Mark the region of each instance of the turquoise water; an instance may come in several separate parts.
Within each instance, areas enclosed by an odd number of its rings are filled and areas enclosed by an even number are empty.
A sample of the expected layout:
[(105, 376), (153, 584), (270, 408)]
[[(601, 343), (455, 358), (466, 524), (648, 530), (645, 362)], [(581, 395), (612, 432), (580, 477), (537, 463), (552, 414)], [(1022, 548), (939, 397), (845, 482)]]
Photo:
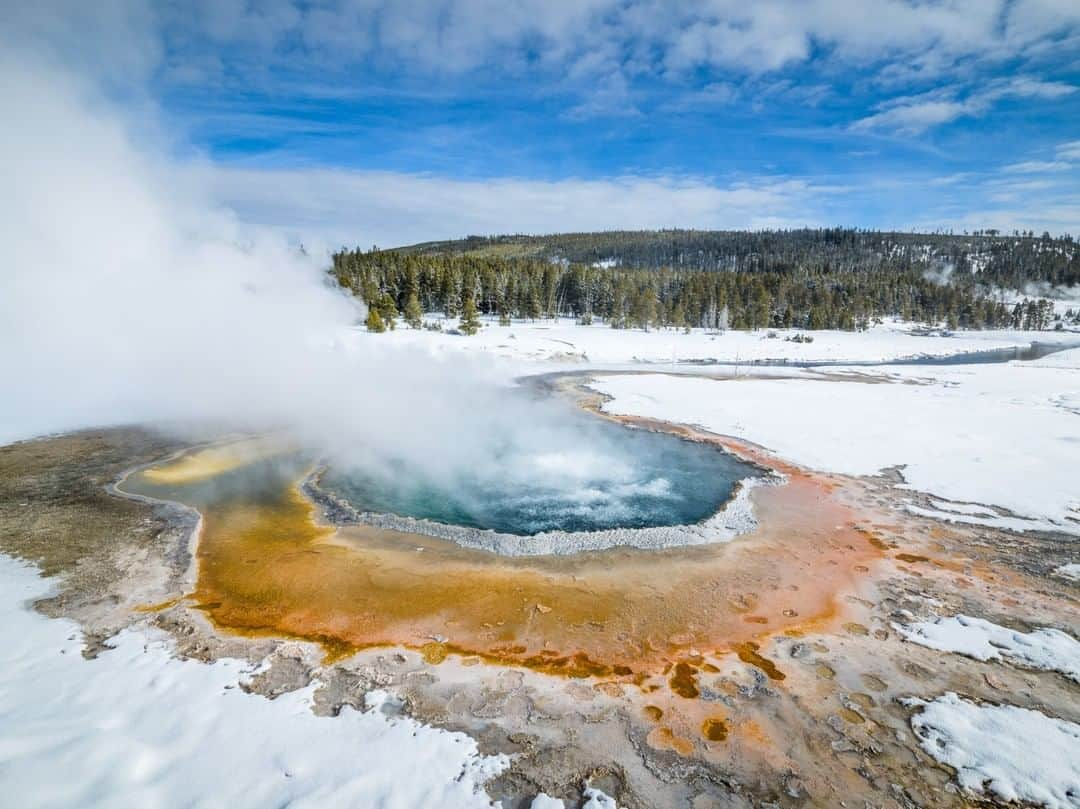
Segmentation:
[(580, 531), (693, 524), (712, 516), (731, 496), (738, 480), (757, 475), (759, 471), (719, 449), (668, 435), (628, 428), (589, 416), (578, 416), (573, 424), (573, 440), (538, 448), (507, 447), (505, 451), (478, 461), (475, 469), (459, 470), (446, 480), (426, 469), (398, 461), (381, 462), (376, 468), (331, 468), (321, 479), (321, 487), (345, 499), (355, 508), (519, 535), (528, 535), (551, 530)]

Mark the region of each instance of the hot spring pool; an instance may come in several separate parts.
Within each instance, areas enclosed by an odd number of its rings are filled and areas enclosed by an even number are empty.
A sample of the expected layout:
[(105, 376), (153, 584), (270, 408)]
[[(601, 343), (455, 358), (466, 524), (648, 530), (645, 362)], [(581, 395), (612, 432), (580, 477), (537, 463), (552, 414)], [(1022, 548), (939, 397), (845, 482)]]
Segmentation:
[(710, 518), (732, 497), (739, 480), (759, 476), (761, 471), (715, 447), (665, 434), (633, 429), (585, 415), (578, 417), (572, 441), (554, 440), (550, 445), (541, 440), (524, 448), (518, 445), (502, 447), (470, 463), (455, 465), (452, 472), (444, 472), (436, 458), (428, 468), (417, 468), (415, 463), (383, 459), (374, 467), (332, 465), (320, 478), (319, 487), (360, 512), (376, 512), (524, 537), (546, 532), (587, 532), (692, 525)]

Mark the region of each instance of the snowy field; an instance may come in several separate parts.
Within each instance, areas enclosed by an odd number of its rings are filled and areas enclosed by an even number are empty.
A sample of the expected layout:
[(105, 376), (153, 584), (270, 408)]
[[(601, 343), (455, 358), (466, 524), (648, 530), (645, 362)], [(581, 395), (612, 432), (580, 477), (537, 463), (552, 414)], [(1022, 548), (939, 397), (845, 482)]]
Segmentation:
[(269, 700), (243, 691), (237, 686), (251, 672), (240, 661), (224, 660), (211, 665), (173, 659), (168, 643), (157, 635), (128, 630), (111, 640), (113, 647), (92, 661), (82, 658), (82, 635), (72, 621), (48, 619), (30, 610), (26, 602), (46, 595), (51, 587), (32, 568), (0, 555), (0, 787), (7, 796), (21, 795), (35, 807), (267, 807), (379, 807), (405, 809), (424, 806), (487, 807), (491, 805), (480, 785), (507, 765), (505, 757), (483, 757), (470, 737), (427, 727), (408, 718), (388, 716), (378, 694), (364, 714), (346, 707), (336, 718), (317, 717), (310, 711), (311, 688)]
[[(926, 356), (941, 357), (967, 352), (1028, 346), (1033, 341), (1052, 343), (1080, 343), (1080, 334), (1073, 332), (976, 331), (955, 333), (951, 336), (921, 335), (919, 326), (892, 321), (878, 325), (865, 332), (774, 330), (714, 332), (696, 328), (688, 334), (678, 330), (613, 329), (604, 324), (578, 325), (571, 319), (516, 321), (510, 326), (499, 326), (496, 320), (484, 319), (484, 325), (476, 335), (467, 336), (448, 333), (457, 327), (458, 319), (429, 314), (424, 321), (442, 325), (444, 332), (415, 330), (401, 324), (393, 332), (369, 336), (399, 345), (420, 345), (435, 351), (457, 351), (481, 353), (521, 361), (556, 361), (608, 365), (686, 361), (748, 362), (761, 360), (874, 362)], [(814, 342), (802, 343), (785, 339), (800, 334), (812, 336)], [(361, 327), (356, 334), (366, 334)]]

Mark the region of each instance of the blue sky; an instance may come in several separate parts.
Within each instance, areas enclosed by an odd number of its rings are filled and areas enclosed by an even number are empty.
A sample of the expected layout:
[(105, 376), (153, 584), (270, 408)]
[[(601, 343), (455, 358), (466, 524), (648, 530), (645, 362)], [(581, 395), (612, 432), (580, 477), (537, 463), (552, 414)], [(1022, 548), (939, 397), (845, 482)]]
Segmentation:
[(492, 232), (653, 226), (738, 227), (829, 225), (922, 229), (995, 227), (1080, 232), (1080, 4), (1073, 0), (701, 0), (520, 0), (428, 0), (214, 1), (162, 3), (115, 0), (92, 12), (64, 3), (21, 23), (140, 114), (150, 107), (177, 160), (191, 160), (241, 219), (306, 238), (382, 244)]

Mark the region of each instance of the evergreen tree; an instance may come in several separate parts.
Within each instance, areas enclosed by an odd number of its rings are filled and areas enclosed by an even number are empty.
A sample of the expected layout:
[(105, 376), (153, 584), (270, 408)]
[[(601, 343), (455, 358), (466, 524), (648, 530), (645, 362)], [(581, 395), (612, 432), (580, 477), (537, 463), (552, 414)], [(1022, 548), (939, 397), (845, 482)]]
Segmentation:
[(389, 293), (384, 292), (379, 295), (376, 307), (381, 318), (386, 326), (392, 329), (396, 329), (396, 319), (398, 315), (398, 311), (393, 298)]
[(654, 322), (656, 315), (656, 295), (651, 286), (646, 286), (638, 292), (635, 298), (631, 316), (635, 325), (647, 331), (650, 323)]
[(540, 299), (538, 290), (534, 287), (530, 287), (526, 304), (525, 317), (533, 321), (540, 317), (541, 311)]
[(366, 326), (369, 332), (381, 333), (386, 331), (386, 326), (377, 308), (370, 306), (366, 320)]
[(676, 304), (673, 309), (670, 319), (670, 324), (677, 329), (685, 327), (688, 329), (689, 327), (686, 319), (685, 312), (681, 304)]
[(470, 296), (465, 298), (462, 308), (462, 313), (459, 325), (459, 330), (467, 335), (474, 335), (479, 329), (481, 324), (479, 319), (477, 307), (472, 297)]
[(410, 294), (405, 304), (404, 315), (405, 320), (413, 329), (418, 329), (422, 326), (423, 314), (418, 298), (415, 292)]

